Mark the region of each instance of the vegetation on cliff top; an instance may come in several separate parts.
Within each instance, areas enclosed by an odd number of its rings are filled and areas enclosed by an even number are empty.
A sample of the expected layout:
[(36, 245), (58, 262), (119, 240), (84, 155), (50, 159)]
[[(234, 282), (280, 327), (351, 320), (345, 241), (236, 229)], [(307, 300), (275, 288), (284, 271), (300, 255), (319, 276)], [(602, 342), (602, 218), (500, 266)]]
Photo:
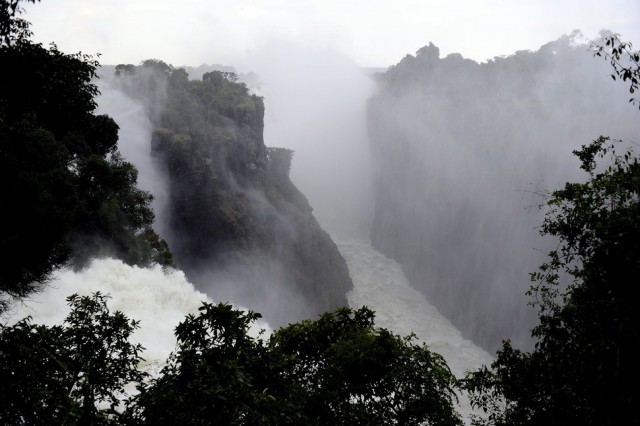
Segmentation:
[[(115, 84), (144, 104), (153, 125), (152, 152), (158, 166), (164, 170), (167, 180), (169, 197), (165, 214), (167, 218), (167, 240), (178, 265), (195, 284), (222, 299), (227, 298), (259, 309), (271, 323), (281, 324), (309, 317), (346, 304), (345, 294), (352, 286), (346, 265), (329, 236), (318, 224), (306, 199), (288, 178), (293, 152), (285, 148), (266, 148), (263, 139), (264, 103), (233, 72), (216, 70), (204, 73), (201, 80), (190, 80), (185, 70), (154, 59), (144, 61), (138, 66), (121, 64), (117, 66)], [(235, 282), (233, 290), (219, 285), (220, 281)], [(270, 303), (274, 294), (281, 294), (281, 301)]]

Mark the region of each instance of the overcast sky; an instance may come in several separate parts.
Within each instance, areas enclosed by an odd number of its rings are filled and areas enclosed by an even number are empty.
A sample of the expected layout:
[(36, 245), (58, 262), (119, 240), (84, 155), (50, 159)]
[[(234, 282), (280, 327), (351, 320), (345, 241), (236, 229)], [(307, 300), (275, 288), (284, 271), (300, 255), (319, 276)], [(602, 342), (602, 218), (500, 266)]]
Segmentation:
[(397, 63), (403, 56), (430, 42), (436, 44), (444, 55), (455, 52), (479, 61), (525, 49), (536, 49), (541, 45), (579, 28), (589, 38), (595, 37), (601, 29), (610, 29), (621, 34), (622, 38), (640, 47), (640, 0), (421, 0), (115, 0), (43, 0), (35, 5), (26, 5), (26, 19), (32, 22), (36, 40), (45, 44), (55, 41), (64, 52), (100, 53), (104, 64), (137, 63), (148, 58), (162, 59), (176, 66), (218, 63), (232, 65), (253, 54), (263, 46), (275, 40), (299, 43), (308, 47), (335, 50), (353, 59), (359, 66), (386, 66)]

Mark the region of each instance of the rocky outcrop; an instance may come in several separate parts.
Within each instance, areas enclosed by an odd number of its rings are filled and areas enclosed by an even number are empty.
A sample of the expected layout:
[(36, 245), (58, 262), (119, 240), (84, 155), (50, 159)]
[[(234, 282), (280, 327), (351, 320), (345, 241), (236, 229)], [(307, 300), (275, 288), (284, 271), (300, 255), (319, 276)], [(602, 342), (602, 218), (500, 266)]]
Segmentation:
[[(166, 237), (177, 264), (197, 286), (215, 299), (232, 301), (261, 312), (273, 326), (310, 317), (346, 304), (345, 294), (352, 286), (346, 264), (330, 237), (318, 224), (306, 199), (289, 180), (288, 175), (293, 151), (279, 148), (267, 148), (263, 141), (263, 124), (264, 106), (262, 98), (251, 94), (245, 85), (237, 82), (235, 73), (215, 71), (204, 74), (202, 81), (190, 81), (180, 72), (169, 67), (160, 75), (166, 91), (162, 107), (153, 119), (155, 127), (152, 139), (152, 153), (167, 178), (169, 194), (166, 215), (168, 233)], [(144, 65), (134, 72), (140, 77), (128, 76), (131, 94), (144, 85), (135, 80), (144, 78)], [(138, 93), (137, 97), (144, 98), (144, 93)]]

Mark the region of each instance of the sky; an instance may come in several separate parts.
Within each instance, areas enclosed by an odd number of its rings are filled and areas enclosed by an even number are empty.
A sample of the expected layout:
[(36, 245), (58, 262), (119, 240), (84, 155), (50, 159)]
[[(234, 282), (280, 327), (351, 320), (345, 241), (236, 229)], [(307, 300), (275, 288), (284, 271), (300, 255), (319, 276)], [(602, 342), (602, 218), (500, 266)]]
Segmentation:
[(522, 50), (537, 50), (541, 45), (579, 28), (587, 38), (594, 38), (604, 28), (621, 34), (622, 38), (640, 48), (640, 0), (313, 0), (43, 0), (35, 5), (26, 4), (24, 17), (31, 22), (35, 40), (47, 44), (54, 41), (65, 53), (99, 53), (102, 64), (137, 63), (149, 58), (161, 59), (175, 66), (209, 64), (232, 65), (258, 53), (262, 47), (274, 42), (295, 43), (315, 49), (329, 49), (344, 55), (361, 67), (385, 67), (396, 63), (404, 56), (431, 42), (440, 48), (441, 54), (460, 53), (465, 57), (480, 61)]

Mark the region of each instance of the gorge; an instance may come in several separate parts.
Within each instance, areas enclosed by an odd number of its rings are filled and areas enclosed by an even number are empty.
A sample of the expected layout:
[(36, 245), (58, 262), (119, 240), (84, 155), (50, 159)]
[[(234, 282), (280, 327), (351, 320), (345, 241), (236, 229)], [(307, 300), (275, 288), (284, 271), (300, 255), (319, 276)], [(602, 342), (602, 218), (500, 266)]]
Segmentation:
[[(144, 368), (158, 372), (176, 344), (170, 334), (185, 315), (193, 319), (203, 300), (229, 302), (264, 316), (250, 331), (257, 340), (262, 326), (269, 337), (283, 326), (307, 328), (319, 315), (347, 305), (356, 310), (365, 305), (377, 312), (376, 325), (404, 336), (413, 333), (434, 352), (443, 355), (456, 378), (493, 362), (492, 354), (508, 338), (517, 349), (532, 350), (531, 330), (538, 323), (536, 312), (528, 306), (529, 277), (558, 242), (538, 235), (549, 190), (586, 177), (570, 153), (604, 134), (629, 141), (640, 140), (637, 112), (627, 106), (627, 89), (611, 84), (609, 64), (596, 59), (576, 31), (533, 51), (521, 51), (480, 64), (454, 53), (441, 58), (438, 47), (430, 43), (386, 70), (363, 70), (343, 56), (327, 50), (274, 45), (237, 67), (180, 68), (156, 59), (101, 68), (95, 118), (86, 118), (87, 126), (61, 134), (58, 155), (73, 158), (56, 169), (60, 175), (83, 178), (79, 185), (96, 202), (81, 205), (89, 212), (68, 226), (81, 226), (83, 233), (71, 233), (69, 248), (77, 257), (55, 272), (42, 293), (15, 303), (8, 311), (8, 326), (29, 314), (35, 323), (60, 324), (68, 294), (108, 293), (113, 308), (142, 323), (135, 339), (146, 347)], [(140, 189), (115, 200), (105, 183), (136, 183)], [(108, 137), (94, 147), (85, 142), (100, 128)], [(150, 210), (136, 208), (132, 199), (148, 202), (156, 214), (152, 230)], [(459, 407), (467, 423), (473, 411), (463, 395)], [(117, 149), (112, 143), (115, 129), (102, 113), (113, 118), (119, 128)], [(29, 138), (44, 132), (38, 128), (26, 133)]]
[[(440, 59), (437, 47), (428, 45), (383, 73), (368, 75), (351, 66), (347, 59), (326, 51), (298, 51), (291, 62), (257, 60), (252, 66), (261, 78), (259, 85), (247, 88), (231, 71), (208, 71), (203, 81), (189, 80), (185, 71), (153, 60), (115, 76), (117, 67), (103, 67), (98, 111), (113, 116), (120, 127), (119, 149), (140, 171), (140, 186), (155, 196), (156, 230), (167, 240), (178, 265), (197, 288), (216, 300), (232, 301), (262, 313), (272, 326), (298, 321), (345, 304), (353, 284), (338, 248), (313, 217), (339, 242), (371, 240), (374, 248), (399, 262), (411, 285), (425, 294), (431, 303), (470, 340), (492, 352), (505, 337), (527, 348), (536, 313), (527, 308), (528, 273), (535, 270), (547, 245), (536, 236), (541, 215), (535, 207), (541, 203), (538, 192), (577, 177), (569, 152), (600, 133), (614, 133), (624, 139), (637, 139), (638, 127), (622, 101), (625, 90), (609, 87), (606, 65), (594, 60), (573, 34), (550, 43), (535, 52), (521, 52), (480, 65), (454, 54)], [(288, 180), (289, 167), (302, 193)], [(262, 100), (251, 91), (265, 94), (266, 114)], [(290, 50), (275, 49), (274, 57)]]

